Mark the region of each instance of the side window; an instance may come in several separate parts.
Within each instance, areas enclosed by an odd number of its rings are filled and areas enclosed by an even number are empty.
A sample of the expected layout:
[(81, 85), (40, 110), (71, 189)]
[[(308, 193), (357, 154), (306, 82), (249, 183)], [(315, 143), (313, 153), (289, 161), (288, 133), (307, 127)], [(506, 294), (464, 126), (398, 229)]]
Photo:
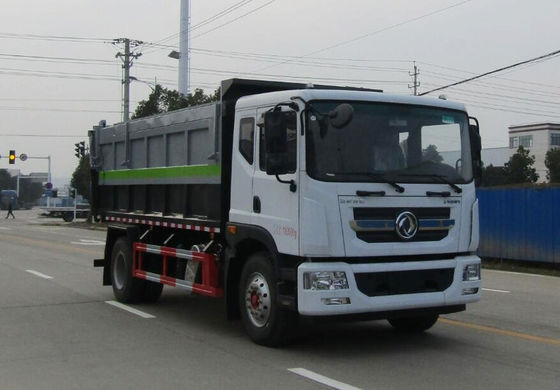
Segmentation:
[(243, 118), (240, 122), (239, 147), (240, 154), (247, 160), (245, 161), (252, 165), (254, 160), (253, 150), (254, 140), (254, 118)]
[[(288, 159), (290, 169), (289, 173), (295, 173), (297, 164), (297, 115), (295, 111), (285, 111), (287, 126), (287, 154), (286, 158)], [(266, 161), (265, 138), (266, 128), (265, 130), (264, 126), (260, 128), (259, 137), (259, 166), (261, 171), (266, 171)]]

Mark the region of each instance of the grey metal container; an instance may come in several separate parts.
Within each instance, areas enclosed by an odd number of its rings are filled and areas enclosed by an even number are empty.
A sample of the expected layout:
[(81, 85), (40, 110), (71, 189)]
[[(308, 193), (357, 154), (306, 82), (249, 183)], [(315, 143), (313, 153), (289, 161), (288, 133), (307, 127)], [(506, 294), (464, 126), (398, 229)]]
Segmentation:
[(96, 213), (107, 220), (139, 218), (174, 220), (196, 220), (204, 225), (213, 225), (220, 220), (221, 146), (220, 103), (212, 103), (130, 121), (109, 126), (96, 126), (90, 133), (90, 158), (93, 174), (94, 202), (97, 206)]

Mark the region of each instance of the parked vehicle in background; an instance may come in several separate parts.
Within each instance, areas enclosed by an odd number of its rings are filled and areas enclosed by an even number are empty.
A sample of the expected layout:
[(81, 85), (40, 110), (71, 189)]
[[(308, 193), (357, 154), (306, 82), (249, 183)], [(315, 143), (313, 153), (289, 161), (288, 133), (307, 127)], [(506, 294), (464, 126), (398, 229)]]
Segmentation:
[[(222, 101), (108, 126), (102, 122), (89, 133), (92, 174), (92, 214), (99, 220), (109, 222), (104, 257), (93, 264), (103, 267), (103, 285), (111, 285), (119, 302), (154, 301), (160, 296), (164, 283), (193, 293), (225, 298), (228, 318), (241, 318), (249, 337), (258, 344), (277, 345), (287, 339), (300, 316), (387, 319), (397, 330), (425, 331), (437, 321), (439, 314), (464, 310), (467, 304), (481, 299), (480, 258), (475, 255), (478, 244), (478, 209), (474, 180), (480, 173), (480, 138), (477, 120), (468, 117), (465, 106), (445, 100), (385, 94), (380, 91), (337, 87), (309, 87), (299, 84), (234, 79), (222, 82)], [(437, 151), (460, 150), (460, 158), (452, 165), (443, 163)]]

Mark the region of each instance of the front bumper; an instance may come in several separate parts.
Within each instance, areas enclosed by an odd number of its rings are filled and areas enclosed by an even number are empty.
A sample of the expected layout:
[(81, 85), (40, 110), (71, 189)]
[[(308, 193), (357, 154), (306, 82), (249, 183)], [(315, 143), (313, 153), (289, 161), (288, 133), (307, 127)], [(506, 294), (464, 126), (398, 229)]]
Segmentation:
[[(303, 315), (323, 316), (383, 312), (462, 305), (477, 301), (481, 298), (481, 280), (469, 281), (463, 281), (463, 273), (464, 267), (470, 264), (480, 264), (480, 258), (476, 256), (459, 256), (448, 260), (361, 264), (349, 264), (344, 262), (328, 263), (315, 263), (309, 262), (301, 264), (298, 268), (298, 312)], [(354, 274), (368, 274), (420, 270), (453, 269), (453, 277), (450, 285), (444, 291), (375, 296), (370, 297), (359, 290)], [(348, 289), (338, 290), (316, 290), (304, 289), (304, 272), (317, 272), (318, 271), (345, 271), (348, 282)], [(348, 301), (350, 303), (340, 304), (327, 304), (327, 302)], [(472, 293), (465, 293), (468, 289)]]

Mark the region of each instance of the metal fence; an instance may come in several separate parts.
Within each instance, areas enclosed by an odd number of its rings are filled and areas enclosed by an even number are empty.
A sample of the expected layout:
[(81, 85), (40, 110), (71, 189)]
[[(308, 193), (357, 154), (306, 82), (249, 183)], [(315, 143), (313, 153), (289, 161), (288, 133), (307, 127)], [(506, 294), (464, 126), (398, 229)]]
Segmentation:
[(541, 188), (482, 188), (477, 190), (479, 201), (480, 235), (479, 256), (484, 257), (545, 262), (560, 264), (560, 187), (545, 187)]

